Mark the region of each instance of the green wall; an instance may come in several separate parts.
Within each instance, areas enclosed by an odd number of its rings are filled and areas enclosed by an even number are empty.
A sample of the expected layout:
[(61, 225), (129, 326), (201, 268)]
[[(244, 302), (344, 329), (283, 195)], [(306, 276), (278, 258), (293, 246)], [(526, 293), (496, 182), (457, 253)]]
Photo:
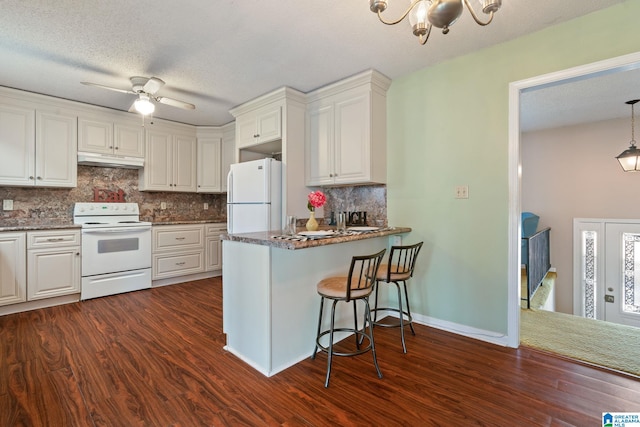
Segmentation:
[[(389, 223), (413, 227), (413, 232), (404, 240), (408, 243), (424, 240), (416, 274), (410, 286), (413, 312), (430, 318), (503, 334), (507, 332), (508, 211), (509, 203), (508, 158), (508, 87), (511, 82), (639, 51), (638, 22), (640, 15), (640, 1), (630, 0), (620, 4), (529, 35), (430, 67), (395, 80), (388, 93), (388, 185), (387, 190)], [(469, 199), (459, 201), (453, 197), (456, 185), (469, 185)], [(447, 43), (447, 37), (434, 37), (428, 43)]]

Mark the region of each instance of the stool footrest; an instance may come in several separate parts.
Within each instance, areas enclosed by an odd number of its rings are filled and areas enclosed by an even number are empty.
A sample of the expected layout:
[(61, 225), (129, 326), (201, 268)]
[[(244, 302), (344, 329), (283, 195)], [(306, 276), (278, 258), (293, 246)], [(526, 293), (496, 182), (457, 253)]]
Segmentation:
[[(396, 319), (398, 320), (391, 323), (384, 323), (380, 321), (372, 321), (373, 325), (383, 327), (400, 327), (400, 319)], [(401, 311), (404, 317), (402, 326), (409, 326), (412, 322), (412, 318), (411, 314), (405, 311)], [(371, 309), (372, 317), (373, 318), (375, 312), (382, 311), (391, 311), (399, 314), (400, 310), (397, 308), (380, 308), (375, 309)]]
[[(339, 345), (339, 342), (333, 344), (333, 348), (332, 355), (339, 356), (355, 356), (366, 353), (372, 349), (371, 338), (368, 333), (363, 332), (348, 328), (336, 328), (333, 333), (340, 332), (350, 332), (357, 335), (359, 337), (358, 342), (362, 343), (364, 338), (367, 338), (368, 342), (367, 347), (362, 347), (354, 351), (350, 352), (339, 352), (335, 350), (336, 345)], [(327, 330), (320, 333), (316, 341), (317, 346), (322, 352), (329, 353), (329, 348), (321, 344), (320, 340), (323, 336), (327, 335), (332, 331)], [(340, 341), (340, 342), (348, 339), (353, 337), (349, 336)]]

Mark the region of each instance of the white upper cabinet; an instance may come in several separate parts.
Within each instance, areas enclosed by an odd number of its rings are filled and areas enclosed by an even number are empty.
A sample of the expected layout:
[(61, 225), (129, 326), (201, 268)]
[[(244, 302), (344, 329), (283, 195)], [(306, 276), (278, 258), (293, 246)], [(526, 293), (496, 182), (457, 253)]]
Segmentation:
[(352, 184), (386, 183), (386, 91), (390, 84), (390, 80), (376, 71), (371, 70), (309, 93), (306, 120), (305, 156), (305, 182), (307, 186), (345, 185)]
[(197, 140), (195, 134), (191, 134), (182, 129), (174, 129), (167, 127), (158, 127), (146, 130), (146, 143), (145, 168), (139, 171), (141, 191), (167, 191), (196, 192), (197, 188)]
[(103, 120), (98, 118), (86, 117), (80, 117), (78, 121), (78, 151), (121, 156), (143, 158), (145, 154), (144, 147), (144, 128), (138, 123), (133, 122), (129, 123), (121, 120)]
[(202, 193), (219, 193), (221, 190), (222, 182), (220, 169), (221, 167), (221, 148), (222, 132), (217, 129), (199, 128), (197, 140), (197, 192)]
[(0, 159), (0, 185), (13, 186), (75, 187), (77, 183), (77, 166), (76, 162), (77, 144), (77, 116), (72, 112), (44, 107), (31, 102), (2, 97), (0, 93), (0, 145), (2, 152)]
[(282, 139), (282, 109), (280, 105), (271, 105), (243, 114), (236, 119), (236, 132), (237, 136), (236, 147), (240, 148)]
[(227, 192), (227, 178), (230, 170), (231, 164), (235, 163), (235, 157), (236, 153), (235, 146), (235, 121), (222, 127), (223, 136), (222, 136), (221, 159), (221, 192)]

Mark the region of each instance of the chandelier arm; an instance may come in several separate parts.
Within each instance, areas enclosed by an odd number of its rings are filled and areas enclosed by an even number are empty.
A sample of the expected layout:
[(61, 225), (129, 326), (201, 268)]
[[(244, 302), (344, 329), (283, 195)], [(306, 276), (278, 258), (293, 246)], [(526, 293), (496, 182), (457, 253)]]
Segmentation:
[(383, 18), (381, 14), (382, 12), (379, 8), (377, 11), (377, 15), (379, 19), (383, 24), (390, 25), (394, 25), (400, 23), (410, 12), (413, 8), (420, 0), (413, 0), (409, 7), (408, 8), (397, 20), (393, 21), (387, 21)]
[(487, 21), (481, 21), (477, 15), (476, 14), (472, 6), (470, 5), (469, 0), (463, 0), (467, 8), (471, 14), (473, 18), (478, 25), (485, 26), (491, 23), (493, 19), (494, 15), (494, 11), (490, 11), (488, 19)]

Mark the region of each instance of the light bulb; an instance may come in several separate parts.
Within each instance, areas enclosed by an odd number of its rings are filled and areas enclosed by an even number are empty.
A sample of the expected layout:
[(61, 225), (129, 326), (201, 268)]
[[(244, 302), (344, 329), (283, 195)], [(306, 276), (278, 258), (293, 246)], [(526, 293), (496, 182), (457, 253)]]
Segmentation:
[(148, 96), (144, 94), (140, 94), (139, 99), (134, 102), (134, 108), (141, 114), (146, 116), (154, 112), (155, 108), (154, 104), (150, 101)]
[(421, 0), (416, 3), (409, 14), (409, 22), (413, 30), (414, 35), (419, 36), (417, 35), (423, 34), (424, 35), (426, 31), (427, 21), (427, 15), (429, 8), (431, 4), (430, 0)]

